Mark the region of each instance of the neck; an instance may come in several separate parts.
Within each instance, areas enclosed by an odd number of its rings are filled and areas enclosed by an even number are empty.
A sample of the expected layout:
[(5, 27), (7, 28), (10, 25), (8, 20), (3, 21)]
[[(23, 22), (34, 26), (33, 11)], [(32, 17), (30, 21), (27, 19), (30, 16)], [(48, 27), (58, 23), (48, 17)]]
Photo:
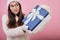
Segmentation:
[(17, 15), (15, 17), (17, 23), (18, 19), (18, 16)]

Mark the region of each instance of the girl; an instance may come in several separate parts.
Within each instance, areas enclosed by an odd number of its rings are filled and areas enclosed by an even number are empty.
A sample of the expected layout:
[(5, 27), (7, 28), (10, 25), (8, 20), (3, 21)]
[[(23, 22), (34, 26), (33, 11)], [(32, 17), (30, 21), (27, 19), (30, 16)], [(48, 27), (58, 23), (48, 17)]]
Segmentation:
[(2, 20), (2, 22), (3, 30), (7, 37), (7, 40), (31, 40), (29, 38), (29, 34), (31, 34), (31, 33), (28, 29), (27, 31), (28, 27), (28, 26), (25, 25), (22, 21), (24, 17), (23, 13), (22, 12), (21, 5), (19, 1), (20, 0), (8, 0), (7, 4), (8, 10), (8, 15), (3, 15)]

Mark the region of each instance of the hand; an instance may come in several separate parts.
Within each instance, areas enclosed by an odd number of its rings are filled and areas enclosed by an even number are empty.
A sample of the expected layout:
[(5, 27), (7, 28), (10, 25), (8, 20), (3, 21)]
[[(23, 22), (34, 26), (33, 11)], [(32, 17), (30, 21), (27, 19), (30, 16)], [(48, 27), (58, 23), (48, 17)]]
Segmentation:
[(24, 25), (22, 26), (21, 27), (24, 33), (26, 33), (26, 30), (28, 30), (28, 26)]

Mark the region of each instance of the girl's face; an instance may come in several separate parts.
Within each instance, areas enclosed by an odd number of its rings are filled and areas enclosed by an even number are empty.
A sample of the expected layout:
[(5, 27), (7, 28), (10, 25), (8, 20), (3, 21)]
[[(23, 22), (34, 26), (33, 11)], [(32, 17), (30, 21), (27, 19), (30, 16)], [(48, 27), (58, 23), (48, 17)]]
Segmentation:
[(18, 2), (14, 1), (10, 3), (10, 9), (12, 13), (17, 14), (19, 13), (19, 8), (20, 10)]

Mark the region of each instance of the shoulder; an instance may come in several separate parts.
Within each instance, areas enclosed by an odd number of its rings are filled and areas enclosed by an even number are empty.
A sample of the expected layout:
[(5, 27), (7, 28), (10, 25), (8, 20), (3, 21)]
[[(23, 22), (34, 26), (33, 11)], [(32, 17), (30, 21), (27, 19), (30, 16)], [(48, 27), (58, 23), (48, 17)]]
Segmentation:
[(8, 16), (9, 15), (6, 14), (2, 15), (2, 18), (7, 18)]
[(2, 22), (4, 22), (8, 21), (8, 15), (6, 14), (5, 13), (2, 17)]
[(2, 17), (2, 19), (7, 19), (8, 17), (7, 13), (6, 15), (5, 13)]

